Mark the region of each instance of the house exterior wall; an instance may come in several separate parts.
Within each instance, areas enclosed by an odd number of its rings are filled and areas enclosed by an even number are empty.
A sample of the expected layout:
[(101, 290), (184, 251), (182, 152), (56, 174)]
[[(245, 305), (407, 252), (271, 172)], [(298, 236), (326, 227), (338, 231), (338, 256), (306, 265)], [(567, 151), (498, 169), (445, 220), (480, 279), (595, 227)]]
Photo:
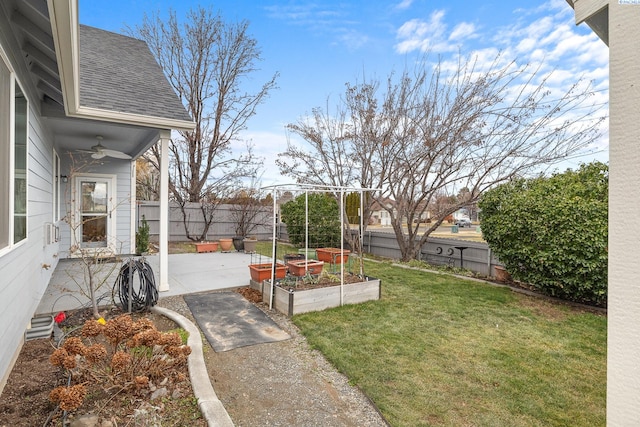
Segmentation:
[(0, 322), (3, 326), (0, 331), (0, 341), (2, 345), (0, 352), (0, 390), (3, 388), (11, 368), (23, 344), (24, 334), (46, 288), (58, 261), (59, 244), (55, 242), (46, 244), (45, 239), (45, 225), (53, 221), (52, 198), (52, 187), (53, 183), (52, 170), (53, 147), (51, 139), (36, 108), (38, 100), (29, 99), (29, 106), (27, 192), (27, 239), (0, 256)]
[[(101, 177), (115, 175), (116, 185), (115, 198), (111, 201), (115, 206), (116, 234), (116, 252), (122, 254), (131, 254), (135, 248), (135, 242), (131, 242), (131, 234), (130, 230), (132, 210), (131, 206), (132, 174), (131, 161), (106, 158), (100, 162), (92, 162), (86, 163), (86, 157), (79, 158), (78, 153), (62, 153), (61, 158), (61, 168), (62, 174), (68, 177), (68, 182), (61, 185), (61, 217), (68, 217), (73, 214), (74, 188), (73, 183), (76, 176), (94, 174)], [(60, 230), (61, 234), (60, 247), (60, 258), (66, 258), (70, 256), (70, 250), (72, 243), (71, 235), (73, 231), (67, 220), (61, 222)]]
[(610, 99), (609, 252), (607, 398), (607, 424), (611, 426), (636, 426), (640, 417), (640, 285), (637, 264), (629, 261), (629, 257), (638, 254), (637, 247), (640, 240), (640, 228), (628, 225), (637, 222), (640, 218), (638, 207), (640, 196), (640, 112), (640, 65), (638, 45), (640, 38), (640, 4), (621, 4), (617, 1), (609, 1)]

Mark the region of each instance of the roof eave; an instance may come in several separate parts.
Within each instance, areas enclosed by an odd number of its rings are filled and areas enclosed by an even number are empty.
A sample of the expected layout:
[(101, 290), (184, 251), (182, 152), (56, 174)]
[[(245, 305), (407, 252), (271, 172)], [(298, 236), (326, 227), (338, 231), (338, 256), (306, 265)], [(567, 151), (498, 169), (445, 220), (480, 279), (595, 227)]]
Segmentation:
[(566, 0), (569, 5), (574, 9), (576, 26), (582, 23), (586, 23), (603, 42), (608, 45), (609, 44), (608, 17), (608, 0)]
[(78, 20), (78, 4), (77, 0), (47, 0), (57, 62), (59, 71), (61, 87), (63, 96), (65, 113), (71, 116), (78, 110), (79, 104), (79, 40), (78, 33), (79, 29)]
[(187, 131), (195, 128), (195, 122), (191, 121), (182, 120), (141, 115), (82, 106), (77, 109), (73, 116), (79, 118), (94, 119), (116, 123), (150, 127), (161, 129), (165, 129), (182, 130)]
[(172, 119), (120, 112), (80, 106), (79, 43), (78, 0), (47, 0), (60, 77), (65, 112), (68, 116), (73, 117), (164, 129), (190, 130), (195, 128), (195, 122), (191, 121)]

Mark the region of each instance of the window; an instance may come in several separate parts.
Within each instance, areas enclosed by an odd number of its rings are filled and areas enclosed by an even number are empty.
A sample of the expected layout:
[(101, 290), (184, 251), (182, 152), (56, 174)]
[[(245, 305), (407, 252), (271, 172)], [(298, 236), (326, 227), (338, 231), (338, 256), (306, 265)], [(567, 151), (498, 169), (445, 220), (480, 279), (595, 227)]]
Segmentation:
[(0, 251), (26, 239), (27, 235), (27, 190), (28, 104), (25, 94), (16, 79), (2, 51), (0, 49)]
[(60, 180), (62, 179), (61, 175), (60, 164), (60, 159), (57, 153), (54, 148), (53, 152), (52, 163), (53, 168), (52, 181), (52, 208), (53, 214), (52, 221), (54, 224), (60, 220)]
[(14, 243), (26, 239), (27, 233), (27, 117), (28, 113), (27, 108), (27, 101), (25, 96), (17, 82), (14, 82), (14, 111), (14, 123), (15, 127), (14, 140), (14, 219), (13, 223), (14, 235)]
[(11, 242), (9, 237), (11, 210), (10, 196), (11, 188), (10, 182), (11, 178), (10, 167), (11, 163), (10, 154), (10, 140), (11, 134), (10, 130), (11, 118), (11, 86), (12, 78), (11, 73), (4, 61), (0, 60), (0, 249), (7, 247)]

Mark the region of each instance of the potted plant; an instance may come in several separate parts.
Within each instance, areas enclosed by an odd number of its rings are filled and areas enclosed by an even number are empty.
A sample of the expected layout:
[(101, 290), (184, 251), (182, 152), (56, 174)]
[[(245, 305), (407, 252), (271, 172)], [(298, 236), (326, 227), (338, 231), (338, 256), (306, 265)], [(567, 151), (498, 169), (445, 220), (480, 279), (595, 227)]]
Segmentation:
[(143, 214), (141, 223), (137, 232), (136, 233), (136, 242), (135, 240), (136, 248), (136, 255), (142, 255), (146, 254), (148, 250), (149, 240), (149, 226), (144, 215)]

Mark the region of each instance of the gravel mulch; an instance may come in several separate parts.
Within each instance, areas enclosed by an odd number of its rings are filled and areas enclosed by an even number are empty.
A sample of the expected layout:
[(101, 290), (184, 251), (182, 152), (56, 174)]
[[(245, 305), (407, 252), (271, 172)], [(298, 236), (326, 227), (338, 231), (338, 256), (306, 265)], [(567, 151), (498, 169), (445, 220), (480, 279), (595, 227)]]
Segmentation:
[[(268, 308), (266, 304), (254, 303), (293, 338), (285, 341), (255, 345), (217, 353), (207, 344), (205, 348), (205, 359), (209, 376), (215, 391), (236, 426), (372, 426), (384, 426), (388, 425), (368, 398), (358, 389), (350, 385), (347, 378), (341, 374), (317, 351), (310, 347), (295, 325), (285, 316)], [(182, 296), (160, 298), (158, 305), (182, 314), (198, 326)]]

